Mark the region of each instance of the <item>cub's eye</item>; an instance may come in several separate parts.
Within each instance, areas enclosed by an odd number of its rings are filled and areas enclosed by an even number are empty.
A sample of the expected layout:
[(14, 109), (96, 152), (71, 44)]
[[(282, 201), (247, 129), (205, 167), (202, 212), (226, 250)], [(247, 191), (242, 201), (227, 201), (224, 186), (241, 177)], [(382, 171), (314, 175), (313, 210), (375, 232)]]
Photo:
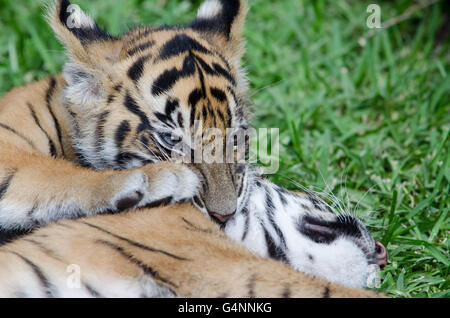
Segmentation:
[(181, 141), (181, 138), (172, 134), (168, 133), (161, 133), (160, 132), (159, 137), (166, 145), (171, 147), (176, 145), (177, 144)]
[(245, 165), (243, 164), (239, 165), (237, 165), (236, 168), (236, 174), (242, 174), (245, 170)]

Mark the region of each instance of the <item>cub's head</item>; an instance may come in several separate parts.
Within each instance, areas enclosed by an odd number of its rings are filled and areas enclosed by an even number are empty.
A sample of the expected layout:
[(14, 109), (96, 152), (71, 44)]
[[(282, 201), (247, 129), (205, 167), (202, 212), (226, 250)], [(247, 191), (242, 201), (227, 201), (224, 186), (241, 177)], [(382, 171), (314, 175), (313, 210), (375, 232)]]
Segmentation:
[[(73, 144), (81, 163), (95, 169), (129, 169), (162, 160), (181, 160), (191, 163), (203, 178), (205, 190), (195, 201), (199, 208), (222, 221), (230, 217), (244, 200), (241, 194), (245, 193), (247, 165), (244, 160), (237, 160), (239, 156), (236, 145), (237, 133), (247, 131), (246, 99), (247, 84), (240, 62), (243, 51), (242, 29), (247, 9), (244, 2), (239, 0), (206, 0), (200, 8), (194, 21), (187, 27), (160, 26), (137, 27), (118, 37), (113, 36), (101, 29), (93, 19), (67, 0), (56, 1), (49, 17), (52, 28), (67, 50), (69, 60), (64, 67), (64, 76), (67, 84), (63, 94), (63, 103), (72, 117), (73, 129)], [(248, 139), (244, 137), (243, 149), (246, 154)]]

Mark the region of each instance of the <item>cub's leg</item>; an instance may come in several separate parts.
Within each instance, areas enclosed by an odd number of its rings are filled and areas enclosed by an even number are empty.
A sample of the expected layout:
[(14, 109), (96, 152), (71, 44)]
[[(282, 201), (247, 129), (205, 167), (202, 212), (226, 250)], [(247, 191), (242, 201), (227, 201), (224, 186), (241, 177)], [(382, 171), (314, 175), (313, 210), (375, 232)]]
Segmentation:
[(233, 242), (199, 211), (188, 204), (183, 204), (149, 210), (145, 209), (114, 215), (101, 215), (90, 218), (57, 222), (41, 229), (24, 238), (0, 247), (0, 297), (144, 297), (167, 296), (190, 297), (378, 297), (374, 292), (345, 287), (299, 272), (286, 264), (257, 256), (238, 244)]
[(199, 181), (195, 173), (185, 166), (173, 164), (166, 162), (151, 164), (138, 169), (123, 171), (94, 171), (76, 166), (66, 161), (29, 153), (21, 151), (10, 144), (0, 143), (0, 230), (13, 230), (28, 229), (64, 218), (74, 218), (108, 212), (117, 212), (136, 207), (164, 202), (169, 203), (191, 198), (196, 192)]

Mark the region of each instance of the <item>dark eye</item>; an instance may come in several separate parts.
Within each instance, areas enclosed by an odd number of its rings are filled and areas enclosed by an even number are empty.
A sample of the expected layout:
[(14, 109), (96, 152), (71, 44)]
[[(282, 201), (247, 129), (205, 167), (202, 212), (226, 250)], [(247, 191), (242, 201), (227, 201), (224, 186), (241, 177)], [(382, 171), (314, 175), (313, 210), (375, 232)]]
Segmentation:
[(159, 136), (160, 138), (167, 146), (172, 147), (179, 143), (181, 140), (181, 138), (172, 134), (168, 133), (160, 133)]
[(239, 164), (241, 165), (237, 165), (236, 168), (236, 174), (242, 174), (245, 170), (245, 165), (243, 164)]

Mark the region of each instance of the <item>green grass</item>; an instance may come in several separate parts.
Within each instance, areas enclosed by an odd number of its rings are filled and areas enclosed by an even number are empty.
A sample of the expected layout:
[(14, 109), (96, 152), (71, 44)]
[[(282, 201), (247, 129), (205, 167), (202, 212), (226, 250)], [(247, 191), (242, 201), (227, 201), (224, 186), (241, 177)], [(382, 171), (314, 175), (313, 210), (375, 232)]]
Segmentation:
[[(292, 189), (297, 189), (296, 181), (304, 186), (330, 190), (351, 209), (355, 209), (359, 201), (358, 213), (368, 224), (374, 236), (388, 247), (390, 263), (382, 273), (380, 290), (392, 296), (407, 297), (450, 297), (450, 262), (449, 258), (450, 206), (450, 45), (449, 34), (441, 31), (444, 21), (444, 12), (449, 10), (443, 1), (413, 13), (409, 18), (371, 36), (365, 22), (369, 14), (365, 8), (374, 1), (251, 0), (251, 9), (245, 31), (248, 42), (245, 59), (251, 83), (255, 127), (279, 127), (281, 148), (280, 170), (270, 179)], [(42, 1), (0, 1), (0, 95), (11, 88), (59, 71), (64, 61), (63, 52), (42, 18)], [(186, 23), (193, 17), (199, 1), (132, 0), (111, 2), (79, 0), (78, 4), (97, 18), (100, 24), (116, 34), (134, 24)], [(399, 15), (412, 6), (412, 1), (380, 1), (382, 22)]]

